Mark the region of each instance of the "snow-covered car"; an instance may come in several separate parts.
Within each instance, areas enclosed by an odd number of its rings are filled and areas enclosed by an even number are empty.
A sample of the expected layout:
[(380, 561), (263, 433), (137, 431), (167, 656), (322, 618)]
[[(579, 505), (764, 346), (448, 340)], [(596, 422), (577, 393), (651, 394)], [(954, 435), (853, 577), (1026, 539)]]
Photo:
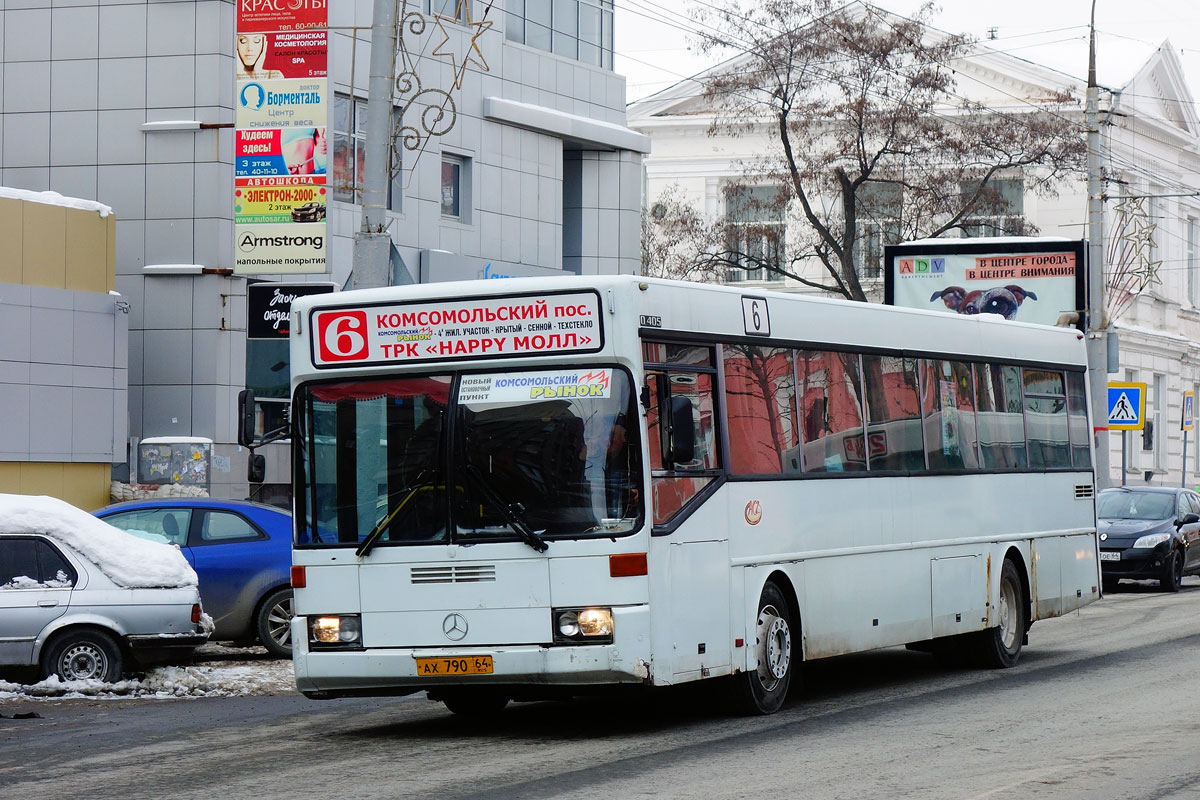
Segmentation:
[(201, 607), (196, 574), (178, 548), (132, 537), (62, 501), (50, 497), (0, 494), (0, 666), (38, 666), (44, 678), (56, 675), (63, 680), (119, 681), (128, 665), (140, 666), (189, 657), (195, 648), (207, 641), (213, 625)]

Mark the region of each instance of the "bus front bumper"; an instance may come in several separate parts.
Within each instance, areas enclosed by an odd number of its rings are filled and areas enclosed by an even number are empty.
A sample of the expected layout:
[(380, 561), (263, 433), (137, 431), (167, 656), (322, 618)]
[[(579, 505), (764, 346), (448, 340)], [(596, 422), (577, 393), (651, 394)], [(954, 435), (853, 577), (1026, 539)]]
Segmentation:
[[(305, 618), (296, 616), (292, 623), (293, 660), (298, 691), (309, 697), (319, 699), (353, 696), (398, 695), (452, 686), (583, 686), (652, 683), (647, 607), (624, 608), (613, 644), (473, 646), (465, 647), (371, 648), (356, 650), (311, 650), (308, 646)], [(418, 669), (418, 659), (456, 659), (475, 663), (478, 657), (491, 657), (491, 673), (462, 675), (424, 674)]]

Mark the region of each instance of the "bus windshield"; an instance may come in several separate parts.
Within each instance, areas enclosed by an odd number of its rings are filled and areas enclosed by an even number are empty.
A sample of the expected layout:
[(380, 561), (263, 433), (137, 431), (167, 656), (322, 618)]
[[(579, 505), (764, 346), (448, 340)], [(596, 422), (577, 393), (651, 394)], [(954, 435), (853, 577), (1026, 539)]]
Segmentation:
[(618, 535), (635, 531), (643, 521), (642, 476), (636, 409), (630, 376), (615, 367), (428, 375), (303, 385), (296, 391), (297, 441), (302, 443), (297, 460), (297, 545), (311, 546), (356, 544), (370, 538), (369, 545), (525, 541), (539, 549), (556, 538)]

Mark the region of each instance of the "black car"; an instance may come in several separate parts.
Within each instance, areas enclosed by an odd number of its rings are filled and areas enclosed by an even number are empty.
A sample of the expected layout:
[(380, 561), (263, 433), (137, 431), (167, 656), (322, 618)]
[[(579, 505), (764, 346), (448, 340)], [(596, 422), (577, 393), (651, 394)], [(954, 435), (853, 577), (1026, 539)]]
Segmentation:
[(1097, 519), (1102, 577), (1105, 592), (1113, 591), (1120, 579), (1157, 579), (1163, 591), (1178, 592), (1183, 575), (1200, 572), (1200, 495), (1187, 488), (1146, 487), (1113, 488), (1102, 491), (1097, 498)]

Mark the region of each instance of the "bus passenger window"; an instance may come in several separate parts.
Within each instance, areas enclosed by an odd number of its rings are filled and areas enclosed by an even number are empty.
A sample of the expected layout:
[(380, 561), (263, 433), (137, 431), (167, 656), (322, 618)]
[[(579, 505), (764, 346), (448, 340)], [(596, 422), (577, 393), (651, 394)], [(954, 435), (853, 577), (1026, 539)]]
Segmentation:
[(1026, 369), (1023, 373), (1029, 462), (1030, 468), (1071, 467), (1071, 455), (1068, 428), (1067, 402), (1063, 373), (1056, 371)]
[[(797, 350), (795, 356), (797, 377), (796, 390), (799, 403), (799, 425), (801, 432), (799, 467), (804, 472), (829, 472), (862, 471), (866, 469), (866, 443), (863, 435), (860, 369), (859, 357), (855, 354), (812, 350)], [(785, 455), (788, 472), (795, 469), (796, 453), (789, 453)]]
[(727, 345), (723, 351), (724, 384), (730, 447), (730, 471), (736, 474), (780, 474), (788, 471), (787, 455), (796, 456), (797, 433), (794, 421), (795, 381), (790, 350), (749, 345)]
[(917, 359), (888, 356), (863, 355), (862, 360), (864, 380), (866, 389), (868, 462), (870, 471), (922, 471), (926, 468), (922, 441), (921, 411), (918, 393)]
[(971, 365), (963, 362), (940, 360), (922, 360), (922, 398), (927, 462), (930, 470), (951, 469), (979, 469), (979, 463), (975, 408), (975, 388)]
[(1018, 367), (978, 364), (975, 371), (976, 381), (977, 423), (982, 463), (984, 469), (1024, 469), (1026, 464), (1024, 419)]
[(1091, 432), (1088, 424), (1086, 403), (1085, 372), (1066, 372), (1067, 386), (1068, 420), (1073, 466), (1082, 469), (1090, 469), (1092, 465), (1091, 460)]

